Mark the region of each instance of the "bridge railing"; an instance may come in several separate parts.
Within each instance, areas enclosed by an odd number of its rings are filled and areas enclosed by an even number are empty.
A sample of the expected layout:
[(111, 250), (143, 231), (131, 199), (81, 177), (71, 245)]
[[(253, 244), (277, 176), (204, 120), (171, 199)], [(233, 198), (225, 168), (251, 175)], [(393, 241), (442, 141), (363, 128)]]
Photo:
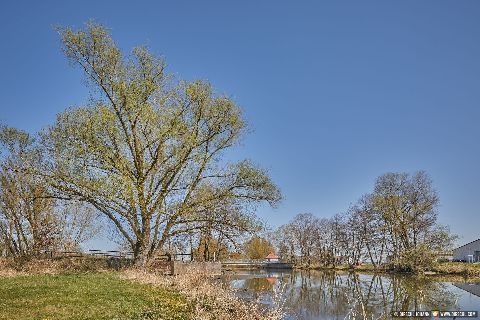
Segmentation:
[(87, 251), (65, 251), (59, 250), (57, 251), (45, 250), (40, 253), (43, 257), (53, 258), (72, 257), (86, 257), (90, 256), (106, 258), (116, 258), (133, 259), (133, 252), (122, 251), (110, 250), (103, 250), (91, 249)]
[(236, 260), (224, 260), (220, 261), (221, 263), (226, 264), (255, 264), (267, 262), (265, 259), (240, 259)]

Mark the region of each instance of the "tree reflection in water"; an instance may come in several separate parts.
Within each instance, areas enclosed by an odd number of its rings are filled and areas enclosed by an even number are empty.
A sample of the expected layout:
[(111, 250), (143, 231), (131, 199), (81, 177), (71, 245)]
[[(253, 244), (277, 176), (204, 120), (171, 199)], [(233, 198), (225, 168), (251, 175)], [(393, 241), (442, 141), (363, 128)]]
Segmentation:
[(288, 312), (300, 319), (390, 319), (392, 311), (401, 310), (453, 310), (458, 309), (457, 301), (458, 295), (449, 290), (446, 283), (438, 282), (431, 278), (417, 277), (406, 275), (370, 275), (354, 273), (341, 273), (317, 271), (272, 274), (262, 273), (259, 278), (252, 275), (238, 282), (237, 286), (249, 295), (250, 299), (269, 301), (265, 296), (279, 288), (283, 289), (284, 302)]

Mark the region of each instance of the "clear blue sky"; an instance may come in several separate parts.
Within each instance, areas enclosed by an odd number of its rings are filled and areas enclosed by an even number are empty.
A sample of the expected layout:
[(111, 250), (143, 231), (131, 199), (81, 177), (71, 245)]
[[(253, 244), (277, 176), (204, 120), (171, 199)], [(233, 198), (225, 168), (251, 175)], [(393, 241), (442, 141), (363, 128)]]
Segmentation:
[(81, 104), (89, 98), (79, 70), (70, 68), (60, 50), (59, 39), (51, 27), (57, 24), (79, 27), (92, 18), (110, 27), (117, 42), (126, 50), (137, 44), (147, 44), (154, 52), (165, 56), (170, 71), (185, 79), (203, 78), (212, 82), (219, 92), (228, 94), (242, 106), (253, 131), (244, 140), (244, 145), (233, 154), (232, 158), (248, 157), (269, 169), (286, 197), (278, 209), (261, 208), (258, 214), (273, 226), (288, 222), (297, 213), (308, 212), (327, 217), (344, 210), (364, 193), (371, 191), (375, 178), (385, 172), (425, 170), (431, 175), (441, 200), (440, 221), (462, 236), (460, 243), (480, 238), (480, 107), (480, 1), (343, 1), (326, 1), (151, 1), (12, 1), (0, 4), (0, 91), (0, 121), (33, 132), (51, 123), (56, 113), (69, 106)]

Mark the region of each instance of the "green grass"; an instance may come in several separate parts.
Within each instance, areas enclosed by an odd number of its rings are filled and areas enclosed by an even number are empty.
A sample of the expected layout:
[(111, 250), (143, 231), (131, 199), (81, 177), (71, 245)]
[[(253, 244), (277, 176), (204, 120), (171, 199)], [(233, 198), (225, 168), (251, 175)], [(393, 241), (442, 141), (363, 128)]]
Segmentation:
[(8, 278), (0, 278), (0, 319), (16, 320), (49, 319), (70, 319), (106, 319), (111, 320), (118, 319), (188, 319), (191, 308), (183, 296), (175, 292), (124, 280), (114, 273), (87, 273), (81, 274), (45, 275), (20, 276)]

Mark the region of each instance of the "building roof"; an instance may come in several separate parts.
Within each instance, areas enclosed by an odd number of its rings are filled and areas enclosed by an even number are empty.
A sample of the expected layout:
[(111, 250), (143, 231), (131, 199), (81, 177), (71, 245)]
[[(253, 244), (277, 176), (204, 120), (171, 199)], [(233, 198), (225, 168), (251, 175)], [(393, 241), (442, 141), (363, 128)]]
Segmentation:
[(272, 285), (277, 284), (275, 283), (279, 280), (275, 277), (267, 277), (266, 279), (268, 283)]
[(480, 239), (479, 239), (472, 241), (456, 248), (454, 250), (458, 249), (473, 243), (479, 241)]
[(279, 259), (279, 257), (273, 253), (268, 254), (265, 258), (266, 259)]

